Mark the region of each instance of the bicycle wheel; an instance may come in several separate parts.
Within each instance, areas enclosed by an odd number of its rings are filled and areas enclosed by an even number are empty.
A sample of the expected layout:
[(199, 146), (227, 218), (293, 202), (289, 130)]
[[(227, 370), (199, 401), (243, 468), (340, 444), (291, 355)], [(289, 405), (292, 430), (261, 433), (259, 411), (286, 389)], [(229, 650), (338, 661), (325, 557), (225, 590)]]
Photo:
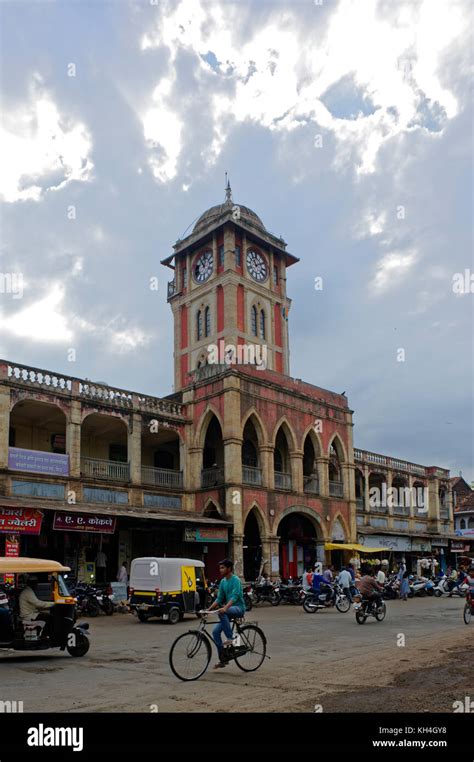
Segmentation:
[(211, 657), (211, 645), (205, 636), (200, 631), (188, 631), (177, 638), (174, 642), (170, 650), (169, 661), (171, 669), (175, 676), (182, 681), (191, 681), (199, 679), (205, 672), (208, 668)]
[(470, 603), (466, 603), (464, 609), (463, 614), (463, 618), (466, 625), (470, 624), (472, 614), (471, 609)]
[(245, 672), (252, 672), (258, 669), (264, 661), (266, 653), (266, 638), (262, 630), (254, 625), (244, 625), (238, 629), (241, 641), (241, 646), (234, 647), (237, 652), (242, 648), (242, 653), (233, 657), (238, 667)]

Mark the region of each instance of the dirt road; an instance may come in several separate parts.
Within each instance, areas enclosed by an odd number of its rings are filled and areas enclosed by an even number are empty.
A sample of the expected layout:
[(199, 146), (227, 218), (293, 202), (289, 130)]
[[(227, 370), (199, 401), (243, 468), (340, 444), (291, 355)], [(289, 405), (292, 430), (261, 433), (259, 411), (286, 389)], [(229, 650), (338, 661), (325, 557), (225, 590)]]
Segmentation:
[(372, 619), (362, 626), (357, 624), (352, 610), (346, 615), (331, 609), (309, 616), (300, 607), (256, 608), (246, 618), (258, 622), (267, 635), (269, 659), (257, 673), (244, 674), (233, 664), (217, 672), (210, 670), (196, 683), (181, 683), (171, 673), (168, 663), (170, 645), (179, 633), (197, 625), (193, 618), (174, 626), (157, 621), (141, 624), (130, 614), (90, 620), (91, 650), (82, 660), (54, 652), (38, 655), (0, 655), (0, 700), (22, 700), (25, 712), (58, 711), (152, 711), (169, 712), (231, 711), (266, 712), (270, 711), (313, 712), (318, 705), (324, 711), (393, 711), (434, 712), (453, 711), (453, 703), (471, 695), (474, 682), (474, 624), (467, 626), (462, 621), (462, 599), (426, 599), (387, 602), (387, 617), (381, 624)]

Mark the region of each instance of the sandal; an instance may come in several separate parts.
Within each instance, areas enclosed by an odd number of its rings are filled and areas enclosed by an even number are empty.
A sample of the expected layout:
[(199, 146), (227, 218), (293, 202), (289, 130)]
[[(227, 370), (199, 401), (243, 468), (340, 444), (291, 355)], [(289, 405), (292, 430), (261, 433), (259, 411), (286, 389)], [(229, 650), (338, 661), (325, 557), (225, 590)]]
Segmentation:
[(215, 664), (213, 669), (215, 670), (218, 669), (223, 668), (227, 665), (225, 664), (227, 663), (220, 661)]

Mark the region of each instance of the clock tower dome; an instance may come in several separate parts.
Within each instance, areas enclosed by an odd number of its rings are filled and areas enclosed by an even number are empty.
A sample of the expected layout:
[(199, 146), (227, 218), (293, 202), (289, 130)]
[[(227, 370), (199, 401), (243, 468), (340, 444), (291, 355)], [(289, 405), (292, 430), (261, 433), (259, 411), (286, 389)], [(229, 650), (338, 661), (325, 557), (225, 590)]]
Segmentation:
[(224, 203), (210, 208), (199, 217), (190, 234), (175, 243), (173, 254), (162, 260), (163, 264), (174, 270), (174, 277), (168, 284), (168, 299), (174, 316), (174, 360), (175, 392), (188, 385), (188, 374), (207, 363), (252, 364), (289, 375), (288, 314), (291, 303), (286, 294), (286, 268), (299, 260), (286, 250), (286, 243), (268, 231), (257, 214), (249, 208), (233, 201), (229, 182)]

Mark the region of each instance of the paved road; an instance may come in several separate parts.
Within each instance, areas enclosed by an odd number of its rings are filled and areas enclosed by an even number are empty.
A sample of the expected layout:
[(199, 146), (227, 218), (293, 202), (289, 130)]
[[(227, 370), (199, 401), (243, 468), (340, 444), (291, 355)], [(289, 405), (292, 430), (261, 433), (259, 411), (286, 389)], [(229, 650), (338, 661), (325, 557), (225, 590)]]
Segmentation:
[(268, 652), (271, 657), (257, 673), (244, 674), (234, 664), (216, 672), (210, 671), (196, 683), (182, 683), (173, 676), (167, 663), (170, 645), (180, 632), (196, 625), (194, 617), (174, 626), (157, 621), (141, 624), (131, 615), (117, 615), (90, 620), (91, 648), (87, 656), (79, 660), (55, 651), (39, 655), (0, 654), (0, 700), (23, 700), (25, 711), (151, 711), (152, 704), (160, 711), (315, 711), (315, 705), (321, 705), (323, 711), (452, 711), (453, 702), (472, 694), (474, 654), (473, 644), (474, 623), (466, 627), (462, 619), (462, 599), (426, 599), (387, 602), (387, 618), (382, 624), (372, 619), (362, 626), (357, 624), (352, 610), (345, 615), (329, 609), (309, 616), (300, 607), (256, 608), (246, 617), (250, 621), (258, 621), (268, 637)]

